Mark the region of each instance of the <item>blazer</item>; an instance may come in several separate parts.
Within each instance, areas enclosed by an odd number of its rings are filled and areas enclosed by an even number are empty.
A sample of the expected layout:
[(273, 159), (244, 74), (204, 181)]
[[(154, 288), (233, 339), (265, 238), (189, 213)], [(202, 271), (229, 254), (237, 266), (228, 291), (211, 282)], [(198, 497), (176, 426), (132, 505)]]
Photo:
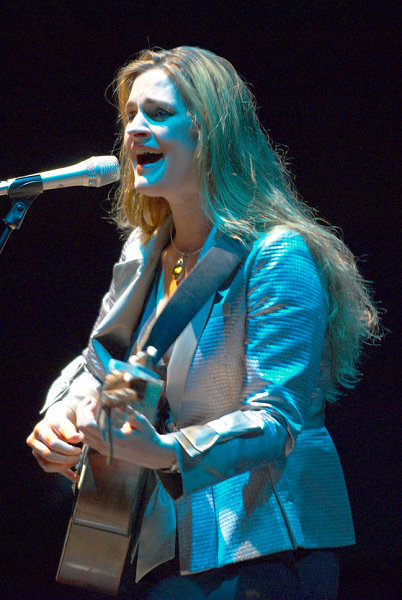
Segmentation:
[[(297, 232), (278, 227), (253, 243), (250, 251), (233, 275), (212, 295), (176, 340), (168, 365), (166, 392), (175, 424), (174, 436), (183, 492), (177, 497), (177, 487), (170, 484), (178, 475), (153, 474), (153, 491), (146, 508), (140, 532), (135, 536), (137, 557), (137, 580), (154, 567), (174, 556), (177, 530), (182, 574), (198, 572), (235, 562), (291, 549), (347, 546), (355, 542), (349, 502), (343, 474), (337, 452), (325, 425), (325, 406), (330, 377), (330, 353), (326, 335), (328, 319), (328, 299), (325, 286), (306, 243)], [(119, 262), (114, 266), (113, 277), (85, 351), (66, 368), (50, 389), (43, 411), (55, 401), (65, 401), (72, 405), (100, 386), (110, 357), (122, 359), (129, 348), (163, 249), (168, 242), (170, 222), (166, 221), (145, 248), (134, 231), (126, 243)], [(201, 256), (213, 245), (220, 234), (215, 226), (205, 243)]]

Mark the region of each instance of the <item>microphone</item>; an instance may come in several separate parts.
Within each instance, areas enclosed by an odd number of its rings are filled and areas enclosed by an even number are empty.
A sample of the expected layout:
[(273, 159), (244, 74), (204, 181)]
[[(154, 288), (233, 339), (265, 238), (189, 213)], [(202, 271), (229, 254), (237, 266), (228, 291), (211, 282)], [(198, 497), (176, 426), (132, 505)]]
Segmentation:
[(118, 181), (120, 177), (120, 170), (117, 158), (113, 156), (102, 156), (98, 157), (93, 157), (69, 167), (61, 168), (33, 175), (0, 181), (0, 195), (9, 195), (10, 187), (14, 182), (19, 182), (29, 184), (30, 178), (42, 185), (42, 190), (79, 186), (99, 187), (105, 185)]

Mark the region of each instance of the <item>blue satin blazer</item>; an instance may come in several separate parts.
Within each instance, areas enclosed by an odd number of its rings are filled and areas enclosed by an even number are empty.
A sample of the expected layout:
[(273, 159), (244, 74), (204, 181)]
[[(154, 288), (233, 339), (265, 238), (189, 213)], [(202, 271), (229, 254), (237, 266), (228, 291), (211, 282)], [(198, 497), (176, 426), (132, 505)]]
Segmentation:
[[(326, 289), (304, 240), (298, 233), (278, 227), (255, 242), (229, 284), (213, 294), (175, 342), (168, 366), (166, 391), (175, 424), (174, 436), (184, 494), (173, 498), (168, 476), (155, 477), (156, 485), (145, 512), (141, 530), (136, 536), (137, 580), (157, 565), (174, 556), (177, 529), (182, 574), (191, 573), (290, 549), (346, 546), (355, 542), (349, 502), (342, 470), (336, 449), (325, 425), (325, 403), (329, 384), (330, 354), (326, 339), (328, 304)], [(170, 223), (166, 221), (146, 247), (142, 247), (135, 231), (125, 244), (120, 261), (115, 265), (111, 287), (104, 298), (87, 350), (66, 368), (50, 389), (44, 410), (55, 401), (76, 402), (100, 386), (110, 356), (121, 358), (127, 351), (163, 249), (168, 242)], [(203, 247), (202, 255), (214, 244), (219, 234), (215, 227)]]

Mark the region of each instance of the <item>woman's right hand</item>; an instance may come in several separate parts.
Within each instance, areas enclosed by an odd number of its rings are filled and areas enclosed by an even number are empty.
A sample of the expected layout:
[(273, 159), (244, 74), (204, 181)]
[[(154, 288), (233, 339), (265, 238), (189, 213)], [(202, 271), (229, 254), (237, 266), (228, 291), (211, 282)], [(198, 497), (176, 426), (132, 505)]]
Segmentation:
[(41, 467), (45, 472), (61, 474), (73, 482), (77, 481), (78, 475), (72, 468), (79, 462), (81, 453), (81, 448), (74, 445), (82, 442), (82, 436), (78, 431), (75, 424), (75, 415), (72, 409), (61, 402), (50, 407), (47, 412), (45, 417), (37, 424), (27, 439), (27, 444), (32, 448), (32, 452)]

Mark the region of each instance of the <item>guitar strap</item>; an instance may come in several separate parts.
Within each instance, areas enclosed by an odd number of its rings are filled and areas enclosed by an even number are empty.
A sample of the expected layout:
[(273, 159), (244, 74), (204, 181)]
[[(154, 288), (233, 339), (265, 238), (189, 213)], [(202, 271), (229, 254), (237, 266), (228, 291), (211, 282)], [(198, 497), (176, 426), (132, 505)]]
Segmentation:
[[(239, 241), (222, 234), (215, 245), (209, 249), (205, 255), (178, 287), (158, 316), (150, 323), (145, 332), (138, 341), (136, 355), (152, 347), (154, 352), (148, 354), (149, 362), (146, 367), (135, 363), (129, 363), (113, 359), (109, 359), (109, 370), (114, 369), (125, 371), (147, 382), (145, 395), (142, 401), (138, 403), (140, 412), (153, 423), (155, 416), (155, 410), (163, 388), (161, 378), (149, 367), (155, 366), (166, 351), (174, 342), (197, 313), (213, 294), (231, 277), (249, 251), (247, 247)], [(108, 417), (101, 412), (99, 423), (105, 431), (110, 431)], [(111, 446), (111, 439), (109, 434), (109, 441)], [(112, 457), (112, 446), (110, 454)]]
[[(213, 294), (234, 276), (235, 271), (249, 251), (248, 246), (222, 233), (216, 242), (197, 263), (186, 278), (182, 281), (154, 321), (150, 323), (137, 343), (137, 354), (152, 346), (155, 350), (155, 354), (149, 355), (155, 365)], [(153, 518), (143, 516), (147, 509), (149, 499), (154, 492), (156, 480), (148, 469), (143, 469), (139, 479), (137, 496), (140, 500), (131, 511), (134, 531), (138, 530), (138, 523), (142, 522), (141, 529), (141, 541), (135, 539), (131, 560), (138, 551), (137, 564), (137, 573), (142, 570), (140, 566), (144, 553), (143, 544), (149, 530), (151, 540), (154, 534), (152, 527), (155, 510), (162, 509), (160, 522), (168, 524), (166, 513), (158, 503), (154, 507)], [(126, 370), (136, 376), (147, 380), (147, 390), (140, 411), (152, 421), (162, 388), (158, 383), (155, 372), (142, 366), (116, 361), (112, 359), (108, 367)], [(178, 486), (173, 494), (179, 495), (181, 479), (174, 475), (174, 481), (165, 482), (173, 489)], [(171, 538), (170, 557), (174, 557), (175, 551), (174, 539)], [(112, 439), (109, 435), (110, 447), (110, 457), (112, 457)], [(163, 472), (159, 472), (160, 479), (164, 478)]]
[(152, 358), (155, 365), (166, 351), (170, 347), (212, 294), (218, 290), (235, 270), (250, 250), (239, 241), (221, 233), (217, 242), (195, 266), (189, 274), (178, 287), (154, 322), (150, 324), (145, 333), (138, 342), (137, 351), (145, 350), (150, 346), (156, 348), (156, 353)]

